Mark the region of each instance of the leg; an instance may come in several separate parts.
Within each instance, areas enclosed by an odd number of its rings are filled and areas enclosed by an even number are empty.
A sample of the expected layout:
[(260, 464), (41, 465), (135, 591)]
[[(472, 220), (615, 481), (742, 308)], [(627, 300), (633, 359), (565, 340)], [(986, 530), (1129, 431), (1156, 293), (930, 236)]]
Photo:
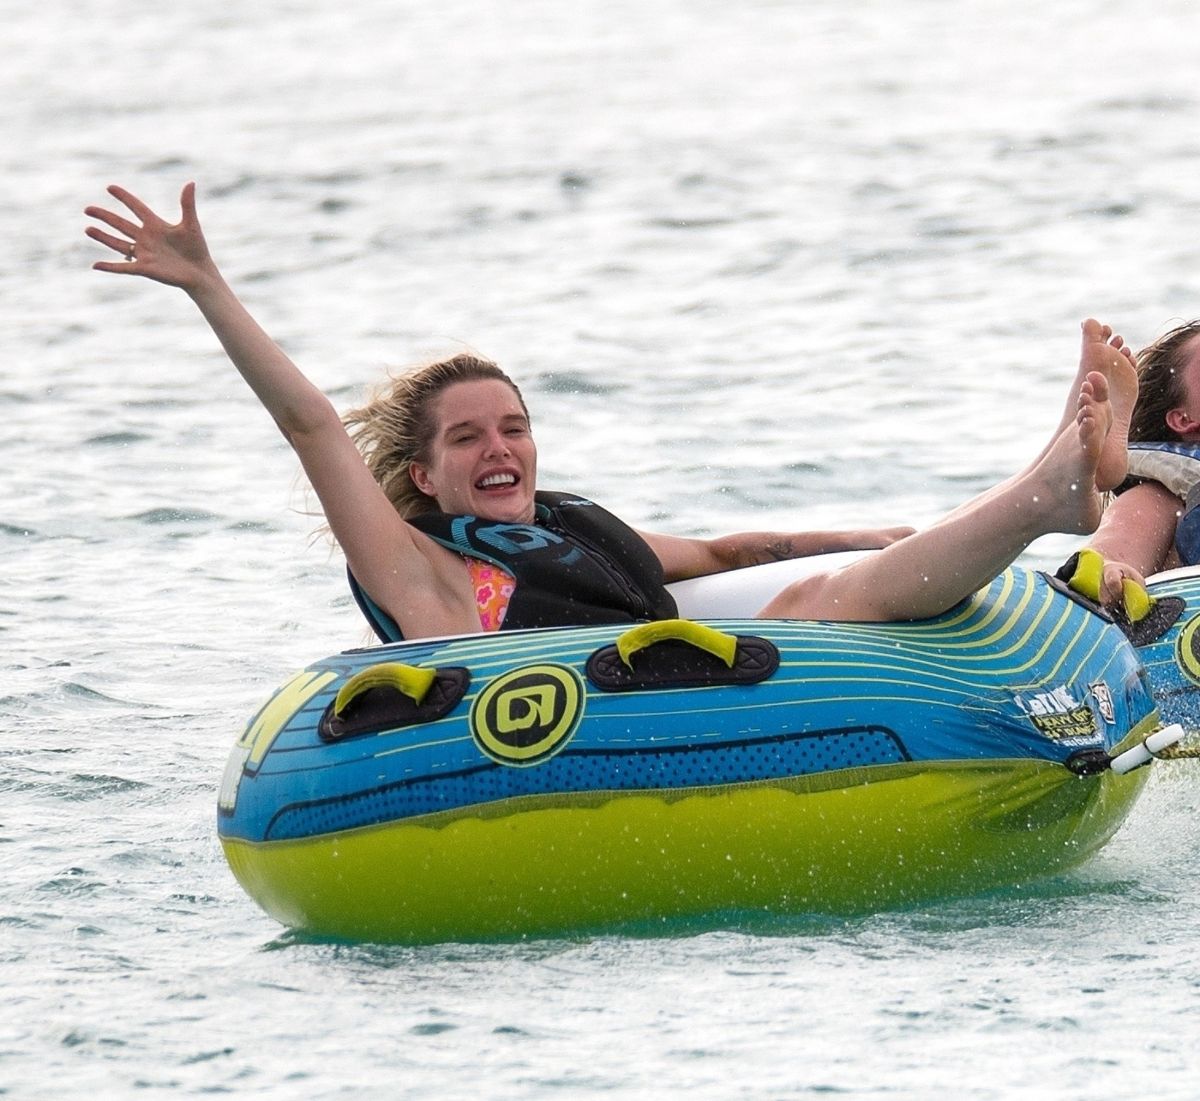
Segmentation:
[(1076, 421), (1057, 437), (1030, 468), (955, 510), (931, 527), (833, 573), (816, 575), (789, 586), (759, 613), (760, 617), (879, 622), (928, 618), (946, 611), (1003, 572), (1031, 541), (1049, 532), (1091, 533), (1099, 524), (1102, 502), (1095, 482), (1113, 422), (1107, 379), (1101, 372), (1090, 372), (1080, 384)]

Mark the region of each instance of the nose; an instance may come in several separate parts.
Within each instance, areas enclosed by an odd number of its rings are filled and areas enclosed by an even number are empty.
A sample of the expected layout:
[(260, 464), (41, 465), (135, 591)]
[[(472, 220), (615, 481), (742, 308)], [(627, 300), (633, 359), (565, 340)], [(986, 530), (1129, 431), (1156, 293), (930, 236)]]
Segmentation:
[(485, 456), (490, 457), (508, 455), (510, 451), (507, 438), (503, 433), (497, 430), (489, 431), (486, 442)]

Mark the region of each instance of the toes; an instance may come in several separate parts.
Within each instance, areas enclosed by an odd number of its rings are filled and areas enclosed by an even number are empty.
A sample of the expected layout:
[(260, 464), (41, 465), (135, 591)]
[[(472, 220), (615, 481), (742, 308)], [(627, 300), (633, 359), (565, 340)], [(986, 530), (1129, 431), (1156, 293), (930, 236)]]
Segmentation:
[(1079, 395), (1079, 408), (1090, 408), (1108, 401), (1109, 397), (1109, 386), (1107, 378), (1103, 373), (1096, 371), (1091, 371), (1080, 384)]

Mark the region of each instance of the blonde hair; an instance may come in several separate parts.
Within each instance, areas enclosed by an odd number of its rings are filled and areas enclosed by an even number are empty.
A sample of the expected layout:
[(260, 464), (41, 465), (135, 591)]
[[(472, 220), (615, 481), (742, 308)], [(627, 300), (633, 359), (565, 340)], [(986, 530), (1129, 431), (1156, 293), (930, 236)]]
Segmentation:
[(436, 500), (420, 491), (412, 479), (411, 468), (414, 462), (427, 463), (431, 460), (430, 450), (437, 431), (433, 408), (436, 398), (448, 387), (460, 382), (497, 379), (509, 386), (516, 395), (527, 418), (528, 412), (518, 387), (493, 361), (463, 352), (448, 359), (428, 364), (389, 378), (363, 406), (347, 411), (342, 417), (342, 421), (374, 477), (401, 516), (406, 519), (419, 514), (439, 511)]

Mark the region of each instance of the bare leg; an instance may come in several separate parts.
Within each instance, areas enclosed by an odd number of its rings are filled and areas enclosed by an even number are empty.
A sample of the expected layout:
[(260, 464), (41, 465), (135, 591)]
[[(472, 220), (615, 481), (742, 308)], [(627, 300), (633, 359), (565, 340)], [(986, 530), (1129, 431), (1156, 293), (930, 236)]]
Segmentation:
[[(1102, 492), (1115, 488), (1125, 479), (1127, 471), (1126, 455), (1128, 426), (1138, 391), (1138, 384), (1133, 355), (1119, 334), (1114, 334), (1110, 326), (1104, 325), (1093, 319), (1087, 319), (1081, 324), (1082, 333), (1080, 361), (1055, 438), (1074, 422), (1077, 410), (1077, 399), (1083, 382), (1090, 372), (1099, 371), (1107, 380), (1114, 424), (1104, 447), (1096, 477), (1096, 485)], [(1040, 461), (1049, 449), (1048, 445), (1036, 461)]]
[(927, 618), (942, 613), (994, 579), (1035, 539), (1051, 532), (1092, 533), (1099, 523), (1102, 503), (1095, 481), (1114, 419), (1107, 379), (1101, 372), (1090, 372), (1080, 384), (1076, 420), (1061, 432), (1031, 467), (957, 509), (936, 524), (840, 570), (807, 578), (790, 585), (759, 613), (760, 617), (882, 622)]

